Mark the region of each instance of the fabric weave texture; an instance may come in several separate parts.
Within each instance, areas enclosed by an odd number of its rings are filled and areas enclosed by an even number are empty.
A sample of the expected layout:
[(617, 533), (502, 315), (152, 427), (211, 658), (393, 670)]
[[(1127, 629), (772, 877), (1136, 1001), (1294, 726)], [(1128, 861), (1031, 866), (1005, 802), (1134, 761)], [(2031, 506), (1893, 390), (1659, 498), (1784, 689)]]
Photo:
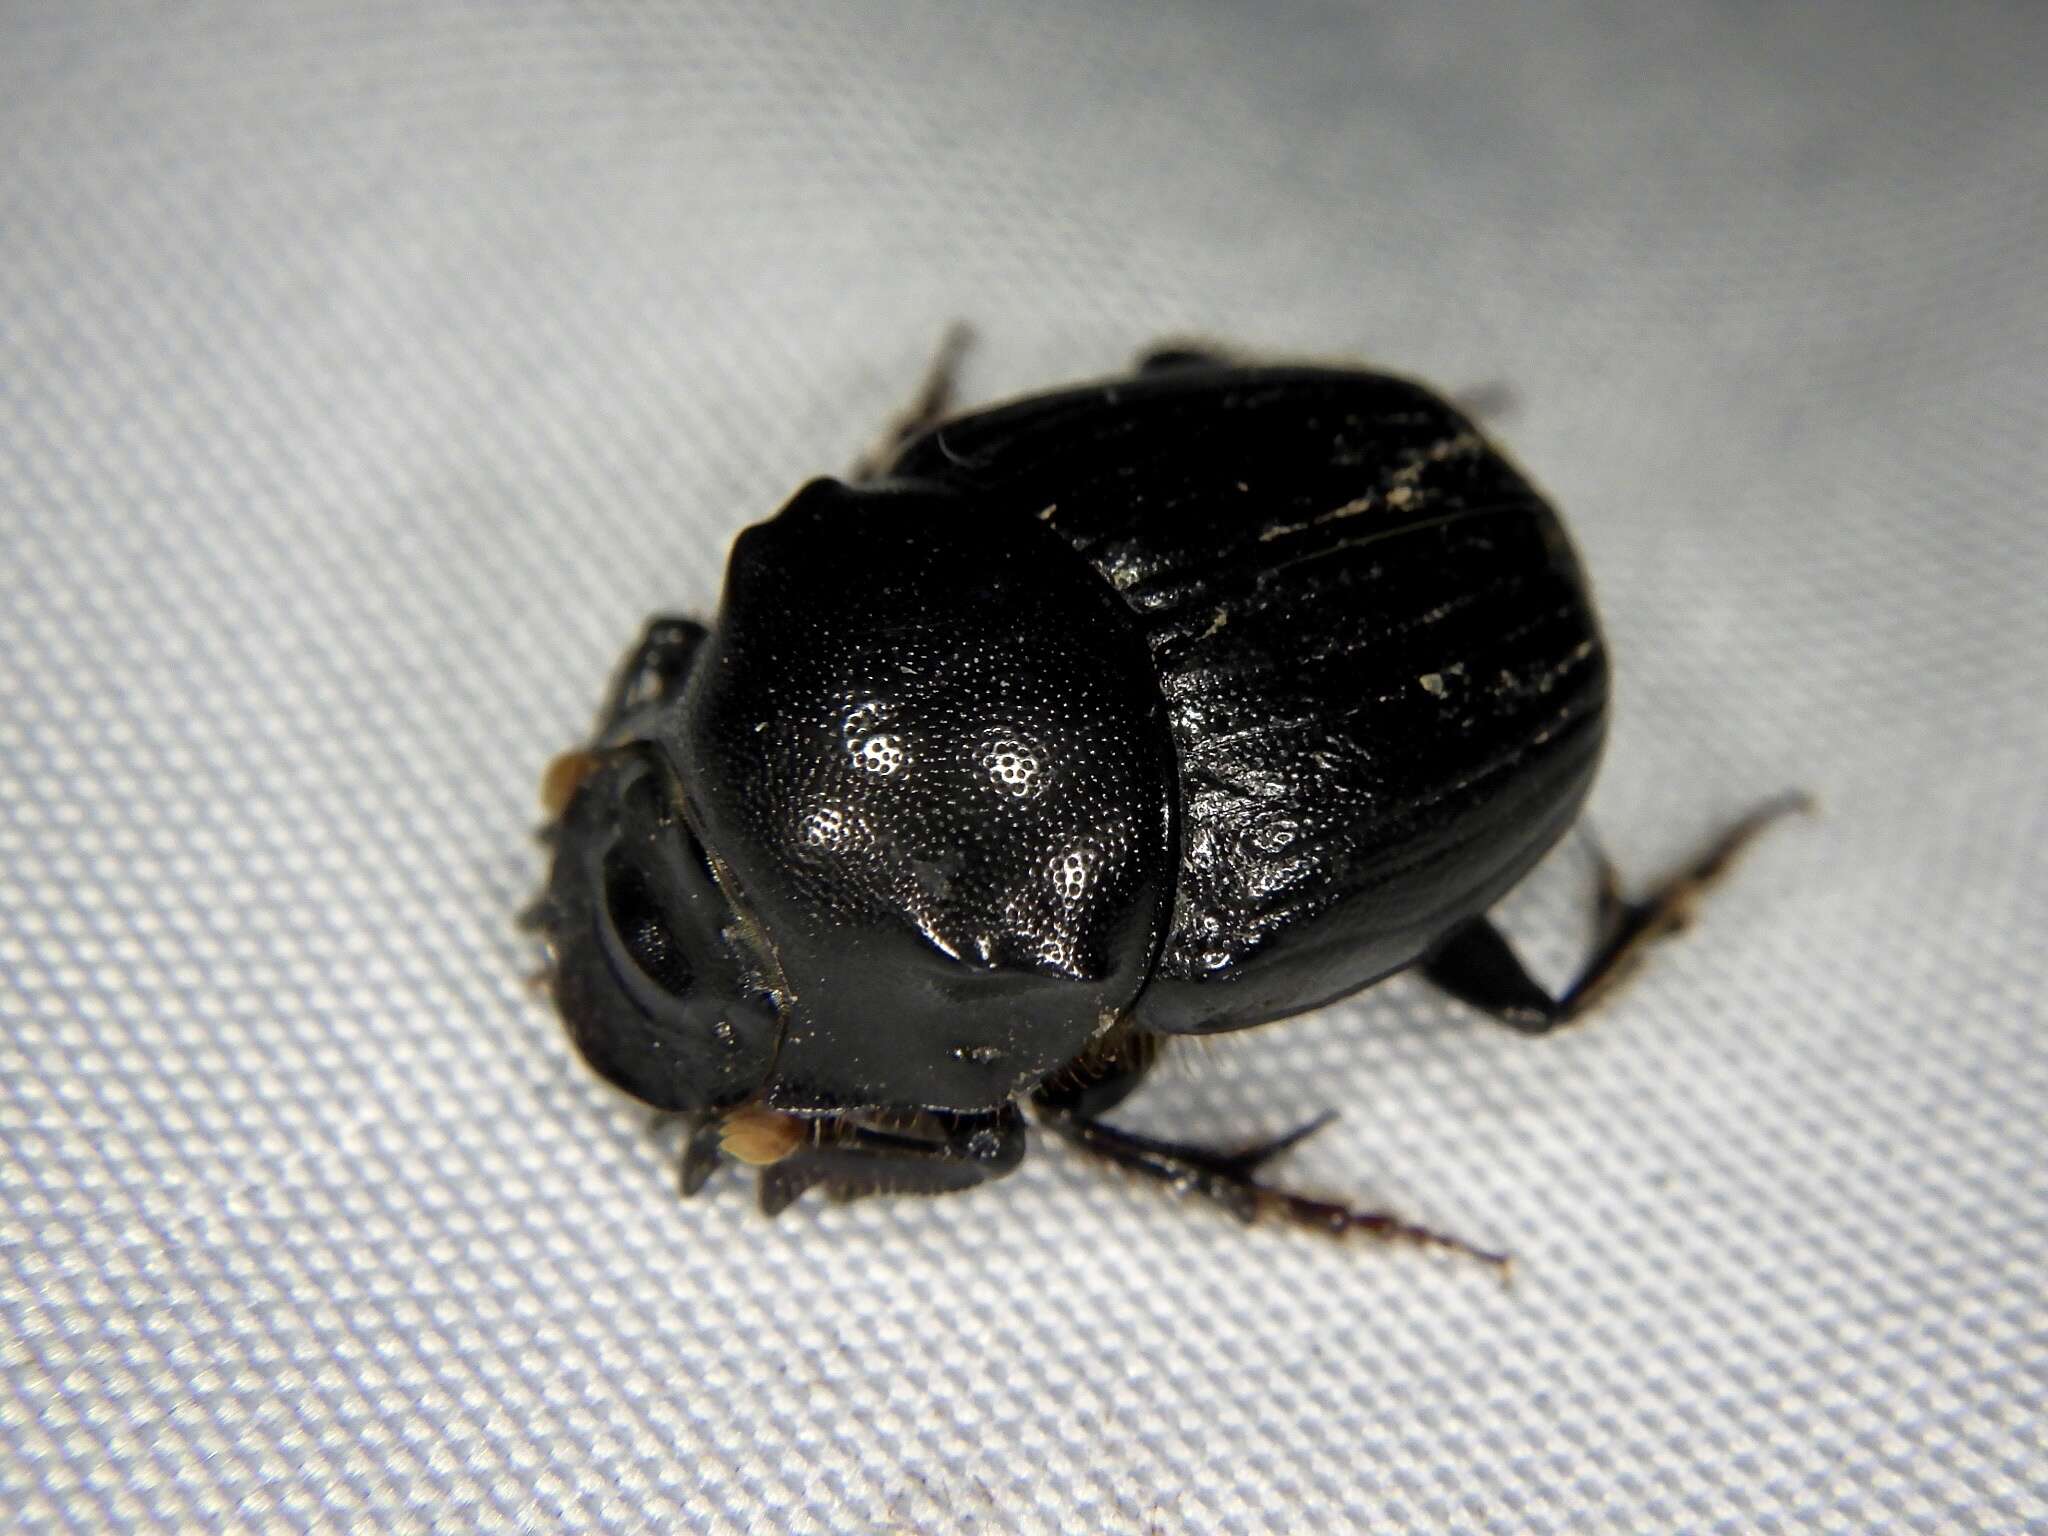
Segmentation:
[[(475, 0), (140, 6), (32, 1), (0, 7), (0, 1519), (16, 1530), (1962, 1532), (2048, 1530), (2048, 949), (2048, 96), (2048, 12), (2033, 6), (1430, 7), (903, 3), (494, 6)], [(1340, 1108), (1289, 1172), (1515, 1252), (1514, 1286), (1456, 1260), (1232, 1224), (1041, 1146), (1007, 1183), (963, 1198), (757, 1215), (735, 1181), (679, 1205), (676, 1138), (574, 1062), (511, 917), (540, 878), (535, 788), (646, 613), (710, 610), (731, 535), (864, 449), (955, 317), (978, 327), (965, 385), (980, 400), (1114, 370), (1159, 335), (1207, 335), (1275, 353), (1361, 358), (1456, 389), (1507, 388), (1497, 434), (1565, 512), (1599, 592), (1617, 667), (1616, 721), (1591, 818), (1626, 873), (1643, 878), (1759, 798), (1804, 786), (1823, 812), (1777, 830), (1624, 994), (1581, 1030), (1531, 1043), (1403, 979), (1302, 1020), (1188, 1050), (1121, 1114), (1134, 1127), (1235, 1141)], [(1588, 862), (1569, 844), (1502, 912), (1552, 978), (1584, 940)]]

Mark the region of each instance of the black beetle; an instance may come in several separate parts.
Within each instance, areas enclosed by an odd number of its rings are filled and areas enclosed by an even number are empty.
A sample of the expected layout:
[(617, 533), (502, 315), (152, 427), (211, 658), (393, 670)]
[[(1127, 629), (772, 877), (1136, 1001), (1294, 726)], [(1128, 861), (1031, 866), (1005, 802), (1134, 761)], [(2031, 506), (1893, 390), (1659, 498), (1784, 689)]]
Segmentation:
[(759, 1200), (772, 1215), (814, 1184), (835, 1196), (960, 1190), (1011, 1172), (1025, 1149), (1020, 1104), (1079, 1147), (1250, 1216), (1269, 1209), (1322, 1227), (1466, 1246), (1406, 1222), (1274, 1188), (1260, 1167), (1323, 1121), (1251, 1148), (1220, 1152), (1115, 1130), (1099, 1117), (1135, 1089), (1167, 1038), (1249, 1027), (1317, 1007), (1412, 966), (1463, 1001), (1531, 1034), (1570, 1021), (1647, 941), (1682, 924), (1692, 897), (1787, 800), (1763, 807), (1642, 901), (1622, 901), (1603, 862), (1601, 937), (1577, 979), (1556, 996), (1532, 980), (1485, 914), (1573, 824), (1606, 733), (1609, 667), (1581, 568), (1556, 513), (1456, 407), (1414, 381), (1356, 370), (1257, 366), (1187, 347), (1154, 352), (1129, 376), (945, 417), (955, 337), (906, 422), (850, 483), (820, 478), (735, 542), (716, 624), (656, 618), (622, 667), (593, 739), (549, 769), (553, 874), (530, 918), (547, 939), (550, 983), (577, 1048), (601, 1076), (650, 1105), (694, 1114), (682, 1182), (693, 1193), (724, 1157), (760, 1167)]

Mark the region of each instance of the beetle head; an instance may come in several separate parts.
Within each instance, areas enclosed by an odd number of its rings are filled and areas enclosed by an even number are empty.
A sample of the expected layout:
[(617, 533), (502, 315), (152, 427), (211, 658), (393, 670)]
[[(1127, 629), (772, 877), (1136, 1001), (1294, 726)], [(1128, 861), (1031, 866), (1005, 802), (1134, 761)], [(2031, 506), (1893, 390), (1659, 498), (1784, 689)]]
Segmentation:
[(553, 990), (573, 1041), (591, 1066), (615, 1086), (662, 1109), (694, 1110), (727, 1106), (747, 1097), (765, 1081), (773, 1065), (780, 1027), (774, 999), (740, 935), (740, 921), (712, 874), (702, 848), (683, 816), (673, 779), (652, 746), (632, 745), (605, 751), (576, 786), (555, 832), (555, 859), (549, 885), (536, 916), (550, 948)]

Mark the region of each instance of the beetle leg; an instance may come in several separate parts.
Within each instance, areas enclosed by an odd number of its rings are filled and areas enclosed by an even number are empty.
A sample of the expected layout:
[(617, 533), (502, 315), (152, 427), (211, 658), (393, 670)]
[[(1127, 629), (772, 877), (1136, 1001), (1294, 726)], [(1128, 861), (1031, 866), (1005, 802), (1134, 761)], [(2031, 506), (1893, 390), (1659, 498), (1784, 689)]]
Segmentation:
[(687, 618), (665, 615), (649, 619), (638, 641), (619, 666), (598, 721), (597, 738), (602, 740), (639, 709), (675, 698), (687, 678), (689, 662), (707, 635), (705, 627)]
[(1631, 972), (1652, 943), (1682, 930), (1692, 919), (1700, 896), (1726, 873), (1740, 853), (1769, 825), (1788, 814), (1812, 808), (1804, 794), (1790, 794), (1763, 804), (1734, 825), (1639, 901), (1623, 897), (1611, 861), (1595, 846), (1599, 877), (1599, 936), (1577, 976), (1559, 993), (1553, 994), (1530, 975), (1499, 929), (1483, 915), (1461, 925), (1422, 964), (1423, 975), (1442, 990), (1524, 1033), (1542, 1034), (1576, 1020)]
[(973, 339), (971, 328), (958, 320), (947, 327), (916, 395), (888, 424), (878, 441), (856, 461), (847, 478), (855, 484), (875, 479), (886, 473), (903, 447), (951, 415), (960, 365)]
[(1516, 413), (1519, 401), (1513, 386), (1502, 380), (1494, 380), (1473, 385), (1455, 392), (1450, 401), (1459, 411), (1479, 424), (1491, 426)]
[(1333, 1231), (1332, 1217), (1344, 1209), (1258, 1185), (1252, 1177), (1258, 1170), (1336, 1119), (1336, 1110), (1327, 1110), (1282, 1135), (1229, 1151), (1164, 1142), (1117, 1130), (1098, 1119), (1137, 1088), (1160, 1054), (1163, 1037), (1131, 1027), (1126, 1020), (1040, 1084), (1031, 1097), (1042, 1123), (1074, 1144), (1125, 1167), (1171, 1183), (1194, 1188), (1248, 1220), (1258, 1215), (1262, 1202), (1278, 1202), (1282, 1211)]
[(1226, 1166), (1250, 1173), (1295, 1147), (1336, 1120), (1339, 1112), (1334, 1109), (1326, 1109), (1290, 1131), (1262, 1142), (1255, 1143), (1223, 1156), (1221, 1160)]
[[(1138, 355), (1132, 369), (1139, 376), (1191, 368), (1254, 368), (1273, 361), (1232, 349), (1228, 345), (1197, 337), (1164, 337)], [(1504, 381), (1488, 381), (1456, 392), (1449, 398), (1456, 409), (1479, 424), (1494, 423), (1515, 412), (1519, 400), (1513, 387)]]
[(1072, 1144), (1119, 1167), (1169, 1185), (1177, 1191), (1210, 1200), (1247, 1223), (1271, 1215), (1335, 1235), (1357, 1232), (1386, 1241), (1410, 1243), (1453, 1250), (1505, 1270), (1511, 1265), (1509, 1257), (1382, 1211), (1366, 1211), (1263, 1183), (1253, 1173), (1268, 1160), (1295, 1145), (1335, 1117), (1327, 1112), (1284, 1136), (1245, 1149), (1228, 1152), (1164, 1141), (1056, 1110), (1040, 1108), (1040, 1123)]
[(680, 1167), (680, 1191), (686, 1197), (696, 1194), (722, 1162), (722, 1117), (716, 1114), (700, 1114), (692, 1117)]
[(1142, 375), (1194, 367), (1250, 367), (1246, 358), (1221, 344), (1203, 339), (1173, 337), (1160, 340), (1140, 354), (1134, 365), (1134, 371)]
[[(544, 768), (539, 797), (545, 818), (537, 833), (543, 842), (549, 842), (577, 789), (616, 755), (612, 749), (632, 741), (631, 730), (621, 730), (639, 710), (674, 699), (687, 679), (690, 660), (708, 633), (702, 625), (682, 617), (658, 616), (648, 621), (638, 642), (617, 668), (591, 741), (558, 754)], [(542, 927), (546, 911), (543, 897), (520, 914), (519, 925), (529, 929)]]
[(793, 1149), (759, 1161), (758, 1201), (764, 1214), (775, 1216), (809, 1189), (821, 1186), (828, 1197), (841, 1202), (881, 1193), (937, 1194), (963, 1190), (1013, 1172), (1025, 1152), (1023, 1119), (1013, 1105), (998, 1111), (985, 1114), (922, 1111), (896, 1118), (883, 1114), (806, 1119), (807, 1135)]
[(1135, 1028), (1126, 1017), (1071, 1060), (1036, 1085), (1030, 1097), (1039, 1108), (1091, 1119), (1113, 1108), (1137, 1088), (1160, 1055), (1165, 1043), (1162, 1036)]

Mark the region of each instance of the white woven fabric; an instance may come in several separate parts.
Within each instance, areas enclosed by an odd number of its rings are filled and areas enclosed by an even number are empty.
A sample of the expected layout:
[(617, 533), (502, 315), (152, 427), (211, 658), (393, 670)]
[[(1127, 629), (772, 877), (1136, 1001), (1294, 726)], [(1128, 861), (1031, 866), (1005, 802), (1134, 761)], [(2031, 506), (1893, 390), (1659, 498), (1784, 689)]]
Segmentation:
[[(2047, 861), (2048, 13), (2037, 7), (1539, 8), (879, 4), (50, 4), (0, 9), (0, 1363), (0, 1512), (15, 1528), (1588, 1533), (2048, 1529)], [(1041, 1147), (1008, 1184), (965, 1198), (758, 1217), (739, 1189), (678, 1205), (674, 1140), (573, 1062), (510, 918), (539, 875), (533, 786), (648, 610), (710, 605), (729, 536), (865, 446), (954, 316), (980, 327), (967, 385), (984, 397), (1107, 370), (1165, 331), (1373, 360), (1453, 386), (1511, 385), (1502, 436), (1568, 513), (1601, 593), (1619, 669), (1618, 720), (1594, 814), (1623, 866), (1643, 875), (1758, 797), (1804, 784), (1826, 813), (1782, 830), (1593, 1026), (1547, 1043), (1515, 1039), (1412, 983), (1198, 1052), (1128, 1109), (1129, 1123), (1237, 1139), (1333, 1104), (1346, 1114), (1294, 1161), (1305, 1185), (1374, 1197), (1520, 1256), (1512, 1290), (1471, 1264), (1232, 1225)], [(1585, 865), (1562, 858), (1506, 914), (1552, 975), (1581, 939)]]

